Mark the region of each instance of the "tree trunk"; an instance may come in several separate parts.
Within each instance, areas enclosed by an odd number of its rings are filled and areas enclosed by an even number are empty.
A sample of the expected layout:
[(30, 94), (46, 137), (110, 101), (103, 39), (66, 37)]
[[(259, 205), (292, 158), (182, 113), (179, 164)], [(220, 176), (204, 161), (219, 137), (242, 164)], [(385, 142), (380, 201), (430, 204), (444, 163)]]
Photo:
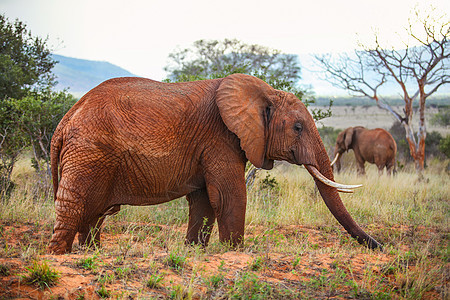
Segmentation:
[(411, 155), (415, 163), (415, 167), (416, 171), (421, 178), (424, 168), (425, 150), (426, 129), (425, 120), (425, 94), (421, 92), (420, 95), (420, 106), (419, 111), (420, 115), (419, 124), (418, 138), (417, 143), (415, 137), (414, 132), (410, 124), (412, 124), (412, 117), (413, 113), (412, 104), (412, 99), (406, 96), (404, 112), (405, 116), (404, 118), (391, 107), (387, 104), (379, 102), (378, 98), (374, 97), (373, 99), (376, 101), (379, 108), (386, 110), (393, 114), (396, 119), (401, 123), (405, 130), (405, 136), (408, 143)]

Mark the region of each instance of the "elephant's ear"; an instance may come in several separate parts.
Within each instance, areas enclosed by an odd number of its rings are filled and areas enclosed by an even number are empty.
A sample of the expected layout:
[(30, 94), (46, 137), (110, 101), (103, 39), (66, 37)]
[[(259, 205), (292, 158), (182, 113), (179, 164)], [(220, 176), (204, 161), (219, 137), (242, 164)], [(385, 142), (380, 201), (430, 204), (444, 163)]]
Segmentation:
[(265, 160), (266, 143), (265, 130), (265, 114), (266, 110), (271, 104), (271, 96), (276, 92), (273, 88), (263, 81), (255, 77), (242, 74), (233, 74), (223, 79), (216, 93), (216, 102), (223, 120), (228, 129), (237, 135), (240, 140), (240, 144), (245, 153), (248, 160), (255, 166), (259, 168), (263, 167)]
[(352, 142), (353, 135), (353, 131), (354, 131), (353, 127), (351, 127), (346, 130), (345, 139), (344, 141), (346, 150), (348, 150)]

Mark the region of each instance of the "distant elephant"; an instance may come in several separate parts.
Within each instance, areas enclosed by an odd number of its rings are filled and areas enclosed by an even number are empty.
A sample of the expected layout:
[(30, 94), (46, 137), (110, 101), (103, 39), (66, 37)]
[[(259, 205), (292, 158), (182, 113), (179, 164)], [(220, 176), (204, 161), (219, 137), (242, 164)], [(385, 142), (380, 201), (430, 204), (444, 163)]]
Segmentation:
[(395, 141), (391, 134), (385, 130), (380, 128), (372, 129), (367, 129), (361, 126), (356, 127), (350, 127), (339, 133), (334, 150), (335, 157), (331, 165), (336, 165), (336, 170), (339, 172), (341, 168), (340, 159), (341, 154), (352, 148), (356, 158), (358, 174), (363, 175), (365, 174), (365, 169), (364, 165), (366, 161), (376, 165), (380, 176), (383, 172), (385, 166), (389, 176), (393, 171), (395, 175), (396, 169), (395, 164), (396, 158), (397, 146)]
[(189, 217), (186, 242), (207, 245), (213, 224), (217, 218), (220, 241), (239, 246), (243, 239), (247, 199), (244, 173), (247, 159), (257, 168), (271, 169), (275, 160), (284, 160), (296, 165), (304, 165), (313, 177), (326, 204), (334, 216), (353, 237), (370, 248), (381, 248), (380, 244), (357, 225), (342, 203), (338, 191), (348, 192), (355, 187), (335, 184), (329, 159), (312, 117), (303, 103), (292, 94), (274, 89), (259, 78), (241, 74), (234, 74), (224, 78), (184, 83), (163, 83), (142, 78), (118, 78), (109, 80), (92, 89), (73, 106), (60, 122), (53, 136), (51, 146), (51, 161), (55, 200), (56, 220), (48, 251), (57, 254), (70, 252), (74, 238), (78, 231), (80, 244), (100, 243), (100, 227), (105, 217), (120, 210), (120, 205), (152, 205), (167, 202), (185, 195), (189, 204)]

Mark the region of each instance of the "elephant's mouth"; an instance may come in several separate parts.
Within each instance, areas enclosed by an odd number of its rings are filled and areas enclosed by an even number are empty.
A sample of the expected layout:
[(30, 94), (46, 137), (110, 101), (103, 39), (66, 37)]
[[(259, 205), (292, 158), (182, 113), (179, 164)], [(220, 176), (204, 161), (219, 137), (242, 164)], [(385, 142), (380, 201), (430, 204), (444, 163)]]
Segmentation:
[(312, 176), (326, 185), (332, 187), (336, 188), (339, 192), (352, 193), (354, 188), (357, 188), (362, 186), (361, 184), (357, 185), (346, 185), (338, 183), (335, 182), (327, 178), (322, 174), (320, 172), (317, 168), (312, 165), (308, 165), (304, 164), (305, 167)]

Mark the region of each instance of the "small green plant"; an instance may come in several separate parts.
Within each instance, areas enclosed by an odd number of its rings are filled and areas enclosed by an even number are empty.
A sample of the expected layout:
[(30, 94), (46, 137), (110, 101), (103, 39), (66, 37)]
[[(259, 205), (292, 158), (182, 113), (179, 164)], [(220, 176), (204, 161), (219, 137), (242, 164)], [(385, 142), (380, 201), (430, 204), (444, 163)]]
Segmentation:
[(99, 296), (99, 297), (104, 298), (109, 298), (111, 294), (111, 292), (106, 289), (105, 286), (102, 285), (96, 292)]
[(267, 283), (260, 280), (257, 275), (251, 272), (243, 273), (239, 279), (235, 281), (234, 285), (230, 292), (230, 299), (265, 299), (269, 298), (273, 290), (271, 286)]
[(267, 190), (275, 190), (279, 189), (279, 184), (274, 176), (272, 178), (270, 174), (267, 174), (265, 178), (262, 180), (261, 181), (260, 189), (262, 190), (266, 189)]
[(180, 285), (175, 285), (169, 295), (170, 299), (182, 300), (187, 299), (192, 299), (192, 291)]
[(224, 283), (224, 275), (220, 273), (218, 274), (212, 275), (208, 277), (205, 281), (205, 282), (209, 289), (215, 289), (219, 287), (220, 285)]
[(10, 273), (10, 267), (6, 265), (2, 264), (0, 264), (0, 276), (8, 276)]
[(95, 271), (97, 267), (97, 257), (95, 256), (91, 257), (90, 257), (78, 260), (76, 264), (79, 267), (81, 267), (85, 269)]
[(160, 275), (154, 274), (153, 274), (147, 279), (146, 284), (146, 286), (153, 289), (157, 289), (160, 288), (161, 284), (162, 279), (163, 281), (164, 275), (162, 274), (158, 274)]
[(34, 261), (32, 266), (27, 268), (28, 274), (22, 276), (22, 278), (26, 284), (35, 285), (42, 289), (55, 285), (60, 277), (58, 273), (49, 267), (48, 263), (45, 260), (41, 263)]
[(99, 275), (97, 279), (98, 283), (103, 284), (101, 285), (106, 284), (113, 283), (116, 279), (116, 277), (114, 273), (105, 273), (107, 274), (103, 274)]
[(179, 255), (176, 253), (170, 253), (166, 260), (167, 263), (170, 268), (176, 271), (180, 271), (184, 266), (186, 259), (186, 257)]
[(293, 260), (293, 268), (296, 268), (299, 264), (301, 260), (301, 257), (299, 256), (297, 257)]
[(122, 267), (117, 267), (115, 271), (115, 274), (118, 279), (122, 279), (126, 280), (131, 275), (132, 271), (130, 268), (126, 267), (120, 268)]
[(265, 262), (265, 259), (263, 257), (259, 256), (255, 258), (250, 265), (250, 269), (253, 271), (259, 271), (263, 266)]
[(76, 294), (76, 298), (74, 299), (78, 300), (82, 300), (86, 299), (86, 296), (84, 292), (78, 292), (80, 293)]

